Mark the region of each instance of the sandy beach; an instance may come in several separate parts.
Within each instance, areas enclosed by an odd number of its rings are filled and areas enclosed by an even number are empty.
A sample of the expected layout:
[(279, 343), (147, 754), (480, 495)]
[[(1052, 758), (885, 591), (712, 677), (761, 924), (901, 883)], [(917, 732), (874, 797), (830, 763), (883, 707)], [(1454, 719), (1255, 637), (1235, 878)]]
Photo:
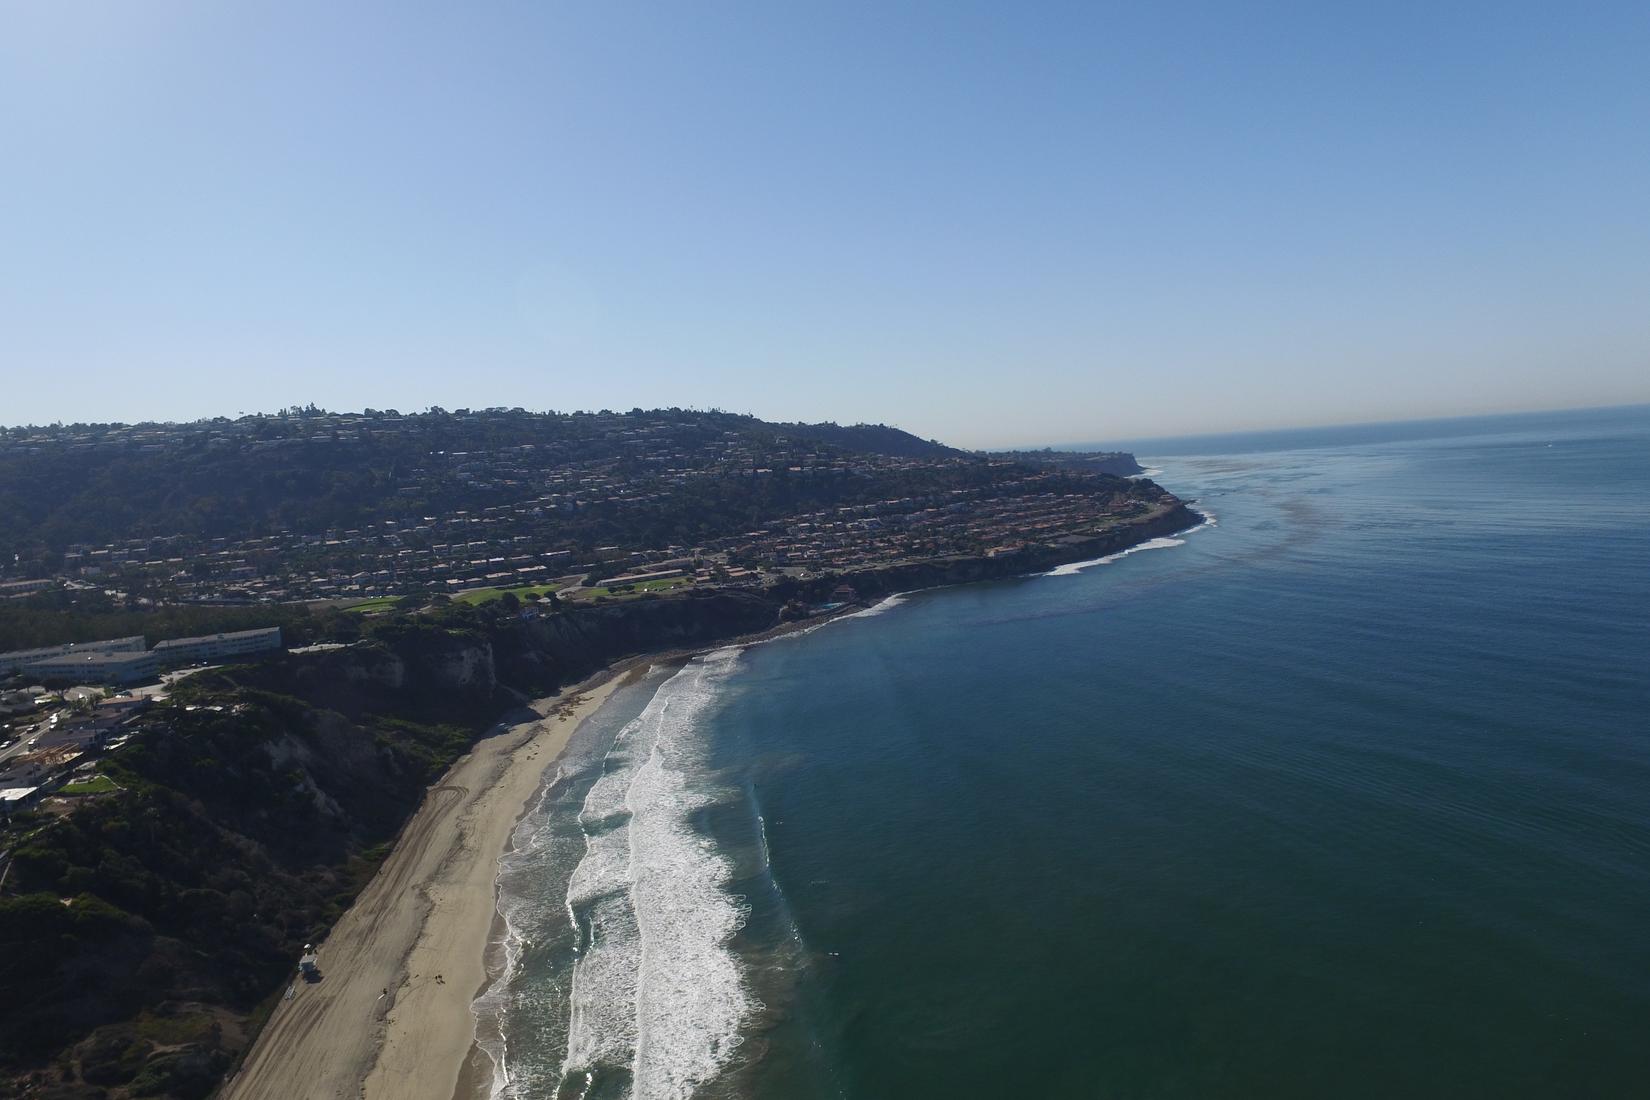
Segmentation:
[(484, 949), (495, 917), (497, 861), (526, 805), (540, 787), (546, 767), (565, 746), (580, 722), (599, 707), (622, 678), (616, 673), (532, 704), (538, 717), (495, 729), (452, 767), (413, 816), (384, 865), (318, 950), (323, 980), (315, 984), (296, 983), (289, 998), (281, 1000), (238, 1073), (222, 1091), (227, 1100), (452, 1100), (474, 1039), (472, 1000), (484, 981)]
[(472, 1003), (487, 981), (486, 953), (497, 915), (497, 863), (551, 764), (578, 728), (634, 670), (685, 659), (714, 647), (741, 646), (815, 628), (843, 610), (719, 643), (626, 658), (578, 685), (531, 704), (535, 717), (498, 725), (431, 788), (379, 871), (319, 948), (320, 983), (295, 982), (290, 997), (280, 1002), (238, 1071), (221, 1092), (222, 1100), (455, 1100), (477, 1095), (491, 1072), (476, 1044)]

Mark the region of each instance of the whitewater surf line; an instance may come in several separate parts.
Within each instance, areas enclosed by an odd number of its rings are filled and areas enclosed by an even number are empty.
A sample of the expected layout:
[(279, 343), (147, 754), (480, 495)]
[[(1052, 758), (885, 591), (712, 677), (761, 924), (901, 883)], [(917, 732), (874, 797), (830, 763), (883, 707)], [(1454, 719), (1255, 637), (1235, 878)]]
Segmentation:
[(1158, 537), (1114, 553), (1090, 560), (1064, 564), (1038, 575), (1046, 577), (1058, 577), (1074, 575), (1094, 566), (1110, 564), (1129, 555), (1140, 551), (1169, 548), (1184, 545), (1184, 539), (1176, 537)]
[(661, 687), (640, 715), (619, 732), (578, 817), (588, 848), (572, 875), (566, 902), (579, 947), (572, 977), (571, 1010), (564, 1081), (628, 1071), (635, 1100), (677, 1100), (718, 1076), (740, 1045), (742, 1028), (758, 1008), (728, 942), (746, 920), (745, 904), (726, 890), (732, 865), (692, 824), (693, 815), (712, 800), (695, 782), (705, 770), (703, 717), (739, 657), (736, 649), (723, 649), (691, 661)]

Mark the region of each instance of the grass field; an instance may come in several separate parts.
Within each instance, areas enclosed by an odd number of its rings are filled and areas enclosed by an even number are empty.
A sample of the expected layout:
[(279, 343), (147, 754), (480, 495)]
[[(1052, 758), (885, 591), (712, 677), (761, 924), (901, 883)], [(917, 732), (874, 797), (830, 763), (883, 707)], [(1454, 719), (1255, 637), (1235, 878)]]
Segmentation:
[[(497, 599), (506, 593), (511, 593), (524, 602), (535, 600), (558, 589), (556, 583), (503, 588), (489, 587), (475, 589), (453, 595), (453, 601), (476, 605), (486, 603)], [(385, 596), (370, 599), (346, 606), (342, 610), (363, 614), (394, 609), (401, 604), (402, 597)]]
[(391, 596), (387, 596), (369, 599), (343, 608), (344, 611), (364, 613), (392, 609), (399, 604), (401, 597)]
[(457, 594), (452, 598), (457, 602), (462, 602), (477, 605), (495, 600), (507, 593), (511, 593), (524, 602), (534, 600), (556, 591), (559, 586), (555, 584), (534, 585), (506, 588), (481, 588)]
[(108, 777), (103, 775), (96, 775), (87, 780), (68, 783), (57, 792), (66, 795), (84, 795), (108, 793), (121, 789)]
[(580, 591), (591, 596), (604, 596), (619, 599), (655, 592), (666, 591), (692, 584), (692, 577), (674, 577), (639, 583), (616, 592), (606, 587), (596, 587)]

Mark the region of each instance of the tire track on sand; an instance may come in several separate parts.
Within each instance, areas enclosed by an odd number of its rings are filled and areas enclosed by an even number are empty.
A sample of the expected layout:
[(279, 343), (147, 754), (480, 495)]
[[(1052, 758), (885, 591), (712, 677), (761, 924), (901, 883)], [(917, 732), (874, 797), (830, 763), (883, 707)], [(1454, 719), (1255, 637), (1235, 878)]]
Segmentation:
[(221, 1091), (222, 1100), (452, 1100), (473, 1047), (475, 1023), (470, 1001), (486, 979), (483, 955), (496, 917), (496, 863), (527, 803), (543, 783), (544, 772), (583, 717), (594, 712), (617, 682), (608, 678), (533, 704), (534, 715), (479, 740), (426, 795), (381, 868), (318, 951), (322, 980), (312, 985), (296, 982), (291, 1000), (281, 1000), (238, 1073)]
[[(357, 1100), (381, 1042), (384, 1020), (406, 978), (404, 964), (430, 907), (420, 888), (461, 842), (458, 819), (474, 799), (475, 783), (462, 781), (481, 764), (479, 778), (487, 779), (509, 750), (483, 742), (453, 769), (445, 783), (430, 789), (377, 874), (318, 949), (322, 979), (313, 985), (295, 979), (292, 998), (280, 1001), (241, 1069), (223, 1091), (224, 1100)], [(517, 737), (498, 737), (491, 741), (519, 742)], [(291, 1089), (296, 1077), (302, 1091)]]

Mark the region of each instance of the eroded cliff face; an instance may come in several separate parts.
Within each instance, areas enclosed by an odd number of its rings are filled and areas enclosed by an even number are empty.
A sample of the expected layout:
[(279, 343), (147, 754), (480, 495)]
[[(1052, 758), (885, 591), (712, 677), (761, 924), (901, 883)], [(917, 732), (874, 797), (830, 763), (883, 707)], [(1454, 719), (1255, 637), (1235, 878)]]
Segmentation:
[(432, 682), (447, 689), (483, 696), (491, 695), (497, 684), (492, 644), (488, 642), (456, 642), (426, 654), (421, 654), (414, 671), (419, 677), (429, 677)]
[[(383, 647), (357, 645), (341, 656), (338, 651), (314, 655), (307, 663), (317, 671), (335, 673), (351, 684), (374, 687), (392, 691), (400, 690), (406, 683), (406, 664), (399, 656)], [(297, 666), (302, 667), (306, 662), (300, 659)]]
[(573, 608), (542, 618), (516, 623), (495, 638), (501, 680), (508, 685), (529, 690), (543, 690), (581, 679), (621, 657), (695, 647), (766, 630), (778, 623), (783, 602), (769, 593), (752, 590), (705, 591), (668, 598), (634, 600)]
[(428, 628), (412, 628), (391, 632), (380, 638), (329, 651), (290, 654), (269, 666), (269, 679), (291, 684), (304, 699), (352, 715), (377, 711), (393, 711), (417, 701), (433, 704), (439, 709), (446, 703), (474, 704), (490, 702), (497, 693), (498, 683), (492, 641), (480, 634)]
[(494, 700), (501, 688), (529, 695), (544, 694), (581, 679), (621, 658), (709, 645), (770, 629), (800, 605), (825, 602), (844, 580), (865, 600), (896, 592), (1017, 576), (1042, 571), (1063, 563), (1099, 557), (1196, 525), (1203, 517), (1178, 501), (1155, 516), (1092, 538), (1029, 547), (992, 557), (943, 558), (806, 581), (787, 580), (758, 589), (691, 590), (680, 594), (566, 607), (549, 616), (503, 617), (483, 631), (409, 625), (382, 632), (375, 640), (332, 651), (288, 656), (289, 669), (306, 698), (350, 714), (405, 706), (410, 699), (433, 708), (458, 699), (472, 705)]
[(1089, 460), (1085, 465), (1096, 472), (1106, 473), (1125, 477), (1143, 473), (1145, 469), (1139, 463), (1134, 454), (1125, 452), (1119, 452), (1106, 456), (1097, 456)]
[(423, 776), (416, 761), (408, 761), (378, 741), (374, 733), (333, 710), (308, 712), (304, 721), (287, 723), (261, 745), (271, 771), (291, 782), (293, 792), (308, 800), (323, 827), (341, 835), (360, 830), (363, 805), (374, 810), (367, 824), (369, 831), (392, 826), (400, 804), (393, 792), (409, 793)]

